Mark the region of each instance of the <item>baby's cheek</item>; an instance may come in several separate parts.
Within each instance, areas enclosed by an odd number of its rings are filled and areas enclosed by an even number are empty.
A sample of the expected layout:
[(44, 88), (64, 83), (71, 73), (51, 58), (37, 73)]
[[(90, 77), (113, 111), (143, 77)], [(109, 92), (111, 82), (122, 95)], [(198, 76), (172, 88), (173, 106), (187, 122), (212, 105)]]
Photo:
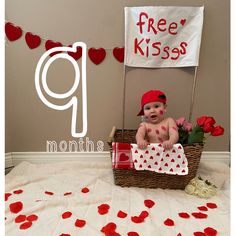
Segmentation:
[(159, 112), (160, 115), (163, 115), (164, 113), (163, 109), (162, 111), (161, 109)]

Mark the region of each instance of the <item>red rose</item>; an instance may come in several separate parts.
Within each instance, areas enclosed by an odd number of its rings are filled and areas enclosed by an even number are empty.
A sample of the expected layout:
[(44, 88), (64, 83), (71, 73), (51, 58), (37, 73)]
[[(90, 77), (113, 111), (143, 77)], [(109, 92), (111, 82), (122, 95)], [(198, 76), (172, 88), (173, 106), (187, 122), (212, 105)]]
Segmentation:
[(203, 116), (198, 118), (197, 119), (197, 123), (199, 126), (203, 126), (205, 122), (205, 121), (207, 118), (207, 116)]
[(210, 123), (205, 123), (203, 127), (203, 129), (204, 133), (208, 133), (210, 132), (214, 129), (214, 125), (213, 127)]
[(216, 128), (215, 126), (211, 132), (211, 135), (214, 136), (219, 136), (224, 134), (224, 128), (220, 126), (216, 126)]
[(212, 117), (207, 117), (207, 118), (204, 123), (205, 124), (210, 124), (212, 126), (216, 123), (215, 119)]

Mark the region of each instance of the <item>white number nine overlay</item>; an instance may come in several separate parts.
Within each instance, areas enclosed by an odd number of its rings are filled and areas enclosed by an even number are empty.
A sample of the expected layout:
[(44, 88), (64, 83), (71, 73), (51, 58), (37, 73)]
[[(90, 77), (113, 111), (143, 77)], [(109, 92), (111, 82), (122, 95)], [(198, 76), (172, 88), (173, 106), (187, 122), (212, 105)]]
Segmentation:
[[(87, 99), (86, 76), (86, 53), (87, 47), (85, 43), (81, 42), (75, 42), (72, 47), (56, 47), (49, 50), (44, 53), (41, 57), (37, 65), (35, 73), (35, 86), (38, 94), (43, 103), (49, 107), (56, 110), (65, 110), (72, 107), (71, 135), (74, 137), (84, 137), (87, 132)], [(74, 84), (68, 92), (62, 94), (54, 93), (48, 88), (46, 78), (48, 69), (51, 63), (58, 58), (66, 59), (70, 61), (74, 67), (75, 71), (75, 77)], [(78, 65), (75, 59), (66, 53), (61, 53), (54, 55), (49, 59), (45, 62), (46, 59), (49, 58), (49, 55), (54, 52), (76, 52), (78, 46), (82, 48), (82, 74), (81, 72), (82, 78), (82, 113), (83, 125), (82, 132), (78, 133), (76, 131), (76, 127), (78, 102), (78, 98), (72, 94), (77, 90), (80, 80), (80, 70)], [(64, 99), (70, 97), (71, 97), (70, 101), (64, 105), (56, 105), (48, 101), (44, 96), (41, 89), (40, 83), (40, 79), (42, 79), (42, 86), (46, 94), (54, 98), (60, 99)], [(42, 77), (41, 74), (41, 69), (42, 71)], [(44, 63), (46, 64), (43, 66)]]

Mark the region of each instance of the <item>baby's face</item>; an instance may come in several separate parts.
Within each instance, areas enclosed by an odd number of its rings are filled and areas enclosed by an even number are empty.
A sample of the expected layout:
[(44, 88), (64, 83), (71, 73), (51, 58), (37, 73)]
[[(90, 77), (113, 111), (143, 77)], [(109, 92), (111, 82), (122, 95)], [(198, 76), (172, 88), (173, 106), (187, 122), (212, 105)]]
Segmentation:
[(147, 121), (147, 122), (154, 123), (152, 124), (158, 123), (163, 116), (166, 110), (165, 105), (163, 103), (159, 102), (152, 102), (150, 103), (146, 103), (148, 104), (144, 105), (144, 115)]

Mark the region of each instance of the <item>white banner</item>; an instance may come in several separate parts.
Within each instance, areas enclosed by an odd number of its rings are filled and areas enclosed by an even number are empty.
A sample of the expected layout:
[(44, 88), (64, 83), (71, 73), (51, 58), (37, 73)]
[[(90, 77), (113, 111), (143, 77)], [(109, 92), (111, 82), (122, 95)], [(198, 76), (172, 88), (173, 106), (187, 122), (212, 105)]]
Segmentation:
[(203, 20), (203, 13), (204, 7), (192, 7), (159, 6), (155, 7), (125, 7), (125, 65), (135, 67), (149, 67), (153, 68), (166, 67), (179, 67), (198, 66)]

